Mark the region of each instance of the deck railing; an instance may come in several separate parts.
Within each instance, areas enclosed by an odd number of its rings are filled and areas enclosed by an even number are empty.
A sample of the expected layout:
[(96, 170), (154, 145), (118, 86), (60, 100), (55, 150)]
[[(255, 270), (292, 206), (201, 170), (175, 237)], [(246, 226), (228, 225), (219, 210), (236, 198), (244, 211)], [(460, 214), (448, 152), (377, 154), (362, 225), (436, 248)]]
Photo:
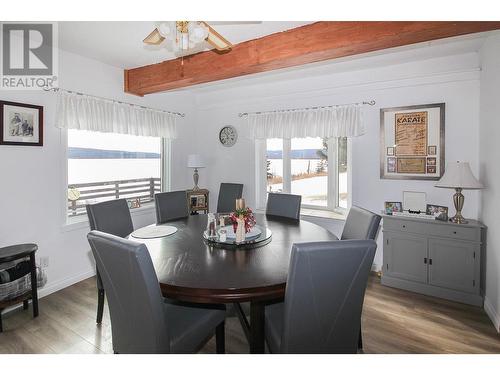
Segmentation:
[(76, 216), (86, 214), (85, 204), (90, 203), (94, 203), (107, 200), (123, 198), (130, 200), (139, 200), (141, 204), (154, 201), (154, 194), (161, 191), (161, 178), (143, 178), (141, 179), (134, 179), (73, 184), (68, 185), (69, 192), (72, 188), (78, 191), (79, 195), (78, 199), (72, 200), (68, 199), (68, 203), (67, 212), (68, 216)]

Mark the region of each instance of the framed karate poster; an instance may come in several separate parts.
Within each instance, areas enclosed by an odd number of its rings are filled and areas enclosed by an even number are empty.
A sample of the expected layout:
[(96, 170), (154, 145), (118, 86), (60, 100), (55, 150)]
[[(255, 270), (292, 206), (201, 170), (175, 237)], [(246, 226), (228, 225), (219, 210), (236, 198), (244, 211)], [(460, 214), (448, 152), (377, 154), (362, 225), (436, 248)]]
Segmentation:
[(445, 102), (436, 104), (420, 105), (380, 109), (380, 137), (381, 141), (380, 154), (380, 177), (386, 179), (439, 180), (444, 173), (445, 163)]

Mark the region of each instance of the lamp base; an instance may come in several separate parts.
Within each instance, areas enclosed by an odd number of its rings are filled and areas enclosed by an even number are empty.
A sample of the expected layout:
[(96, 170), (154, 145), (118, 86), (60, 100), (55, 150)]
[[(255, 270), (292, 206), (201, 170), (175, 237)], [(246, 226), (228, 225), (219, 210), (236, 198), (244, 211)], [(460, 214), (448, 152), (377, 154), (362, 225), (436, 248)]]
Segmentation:
[(456, 192), (453, 197), (453, 200), (456, 211), (456, 215), (451, 218), (450, 219), (451, 222), (458, 224), (466, 224), (469, 222), (462, 216), (461, 211), (463, 207), (465, 198), (463, 194), (462, 193), (462, 189), (460, 188), (455, 188)]
[(449, 219), (451, 223), (452, 222), (458, 224), (466, 224), (469, 222), (460, 214), (459, 216), (458, 214)]
[(192, 190), (195, 191), (201, 190), (200, 189), (198, 185), (199, 177), (198, 170), (196, 167), (194, 170), (193, 178), (194, 182), (194, 186)]

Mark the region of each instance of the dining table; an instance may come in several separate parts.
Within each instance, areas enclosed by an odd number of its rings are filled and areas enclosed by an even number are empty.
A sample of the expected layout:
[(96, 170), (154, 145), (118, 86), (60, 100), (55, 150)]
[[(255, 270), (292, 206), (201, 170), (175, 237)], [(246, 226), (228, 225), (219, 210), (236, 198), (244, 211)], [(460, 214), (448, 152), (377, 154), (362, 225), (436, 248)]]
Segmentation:
[[(156, 238), (139, 239), (131, 237), (132, 240), (143, 242), (148, 248), (157, 276), (163, 296), (167, 298), (184, 302), (206, 304), (232, 304), (242, 324), (243, 330), (249, 343), (250, 353), (265, 353), (265, 331), (264, 324), (266, 304), (278, 302), (284, 299), (292, 246), (294, 243), (337, 240), (336, 236), (323, 227), (305, 220), (296, 220), (254, 213), (258, 227), (268, 231), (268, 240), (239, 246), (220, 247), (205, 239), (203, 234), (207, 226), (207, 214), (194, 215), (160, 224), (175, 227), (176, 231), (170, 235)], [(240, 305), (245, 302), (250, 302), (250, 322)]]

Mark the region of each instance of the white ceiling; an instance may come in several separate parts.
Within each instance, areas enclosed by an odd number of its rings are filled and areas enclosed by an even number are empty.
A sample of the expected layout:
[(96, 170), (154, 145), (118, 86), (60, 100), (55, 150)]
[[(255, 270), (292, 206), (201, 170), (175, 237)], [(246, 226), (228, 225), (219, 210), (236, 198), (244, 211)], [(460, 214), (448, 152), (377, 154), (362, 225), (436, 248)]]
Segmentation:
[[(59, 48), (121, 68), (126, 69), (156, 63), (177, 57), (171, 52), (162, 47), (145, 45), (142, 41), (156, 26), (155, 22), (141, 22), (132, 21), (128, 22), (59, 22)], [(241, 24), (235, 24), (231, 22), (215, 22), (210, 25), (234, 44), (304, 25), (312, 22), (296, 22), (264, 21), (262, 22), (245, 22)], [(206, 45), (206, 50), (210, 46)]]

